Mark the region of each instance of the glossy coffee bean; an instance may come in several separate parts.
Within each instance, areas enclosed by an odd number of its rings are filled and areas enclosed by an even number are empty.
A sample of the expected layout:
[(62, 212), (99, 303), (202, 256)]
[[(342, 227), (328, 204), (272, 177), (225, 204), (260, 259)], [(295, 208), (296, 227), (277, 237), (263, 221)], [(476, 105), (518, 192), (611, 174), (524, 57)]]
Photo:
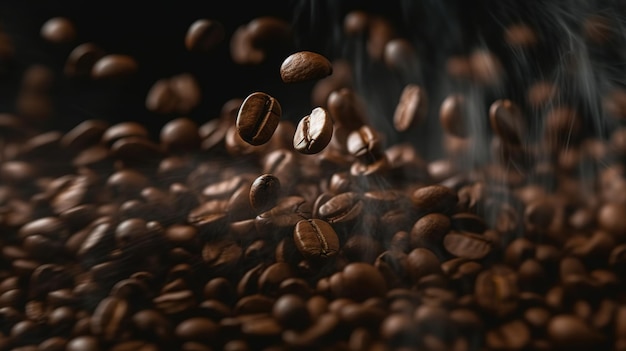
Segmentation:
[(333, 228), (325, 221), (318, 219), (310, 219), (308, 220), (302, 220), (297, 223), (293, 231), (294, 239), (296, 246), (302, 255), (306, 258), (315, 260), (320, 259), (326, 259), (337, 254), (339, 247), (339, 240)]
[(496, 134), (502, 138), (506, 143), (514, 145), (519, 145), (524, 141), (526, 133), (525, 132), (526, 127), (522, 113), (517, 105), (509, 100), (505, 99), (496, 101), (490, 106), (489, 115), (491, 127)]
[(242, 104), (237, 117), (236, 125), (237, 131), (240, 137), (249, 144), (257, 146), (267, 143), (274, 133), (282, 114), (281, 106), (276, 99), (264, 93), (257, 92), (248, 96)]
[(294, 83), (320, 79), (332, 74), (332, 65), (325, 57), (317, 53), (308, 51), (301, 51), (291, 55), (284, 60), (280, 68), (280, 73), (282, 81), (286, 83)]
[(316, 154), (323, 150), (331, 140), (333, 133), (333, 121), (327, 111), (320, 107), (313, 109), (310, 115), (306, 116), (298, 123), (293, 139), (293, 145), (294, 149), (303, 154)]

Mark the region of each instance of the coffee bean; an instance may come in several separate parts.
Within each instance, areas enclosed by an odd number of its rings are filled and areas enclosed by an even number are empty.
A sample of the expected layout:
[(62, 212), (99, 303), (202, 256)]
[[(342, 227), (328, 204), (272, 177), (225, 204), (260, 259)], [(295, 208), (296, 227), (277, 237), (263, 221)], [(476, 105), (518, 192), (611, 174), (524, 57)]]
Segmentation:
[(490, 240), (482, 235), (466, 232), (457, 232), (453, 231), (445, 235), (443, 242), (445, 249), (450, 253), (458, 257), (470, 259), (482, 259), (490, 253), (492, 248), (492, 244)]
[(407, 257), (407, 271), (414, 282), (416, 282), (428, 274), (441, 273), (440, 262), (436, 255), (430, 250), (422, 248), (416, 248), (411, 251)]
[(155, 82), (149, 90), (146, 96), (145, 105), (147, 109), (153, 112), (163, 114), (168, 114), (175, 111), (179, 103), (179, 98), (170, 83), (170, 79), (160, 79)]
[(343, 29), (345, 34), (351, 36), (358, 35), (364, 33), (368, 26), (368, 22), (369, 16), (366, 12), (357, 10), (353, 10), (346, 14), (343, 21)]
[(315, 323), (308, 328), (302, 331), (296, 331), (292, 330), (284, 332), (283, 339), (288, 346), (298, 349), (307, 348), (318, 349), (329, 342), (331, 340), (339, 325), (339, 319), (334, 313), (325, 313), (317, 319)]
[(454, 208), (458, 201), (458, 195), (449, 188), (439, 185), (429, 185), (415, 190), (411, 195), (411, 200), (415, 207), (421, 212), (431, 213), (435, 212), (444, 213), (448, 213), (454, 210)]
[(307, 51), (301, 51), (291, 55), (284, 60), (280, 68), (280, 73), (282, 81), (286, 83), (295, 83), (321, 79), (331, 74), (332, 74), (332, 66), (329, 60), (318, 53)]
[(278, 178), (271, 174), (263, 174), (255, 179), (250, 188), (249, 197), (251, 206), (258, 212), (263, 212), (275, 206), (281, 191), (281, 184)]
[(384, 48), (383, 59), (387, 67), (395, 71), (409, 75), (415, 74), (419, 68), (419, 61), (414, 46), (409, 40), (402, 38), (397, 38), (391, 40), (386, 43)]
[(490, 269), (482, 272), (477, 277), (475, 283), (475, 293), (476, 301), (484, 310), (497, 316), (505, 316), (510, 314), (517, 309), (519, 297), (518, 290), (517, 279), (515, 272), (504, 266), (495, 266)]
[(311, 319), (305, 301), (300, 297), (296, 295), (286, 294), (277, 299), (272, 310), (272, 315), (283, 328), (287, 330), (290, 329), (301, 330), (309, 326)]
[(219, 21), (207, 19), (198, 19), (189, 26), (185, 38), (185, 47), (190, 51), (203, 52), (207, 52), (213, 49), (225, 39), (225, 30), (223, 25)]
[(437, 247), (442, 243), (444, 236), (451, 230), (451, 222), (449, 217), (438, 213), (432, 213), (426, 215), (415, 222), (410, 233), (410, 247)]
[(124, 329), (129, 310), (128, 303), (124, 300), (112, 297), (108, 297), (101, 301), (98, 305), (91, 319), (91, 330), (93, 334), (102, 337), (103, 340), (112, 341), (116, 339), (120, 336)]
[(330, 223), (344, 223), (353, 221), (363, 212), (363, 202), (360, 196), (355, 192), (346, 192), (334, 196), (320, 206), (318, 211), (320, 217), (326, 220)]
[(489, 330), (486, 335), (486, 342), (487, 346), (496, 349), (523, 349), (531, 342), (531, 336), (527, 326), (521, 320), (515, 320)]
[(373, 61), (377, 61), (379, 62), (383, 60), (384, 51), (386, 44), (397, 36), (396, 29), (391, 21), (383, 16), (378, 15), (374, 15), (370, 17), (368, 22), (369, 26), (366, 49), (369, 56)]
[(352, 89), (347, 88), (343, 88), (333, 92), (328, 96), (327, 105), (327, 109), (337, 126), (345, 128), (350, 131), (360, 128), (364, 124), (367, 119), (366, 114), (366, 109), (361, 97), (356, 94)]
[(193, 151), (199, 147), (200, 139), (198, 132), (198, 127), (195, 122), (188, 118), (178, 118), (173, 120), (172, 120), (164, 125), (160, 132), (160, 139), (161, 143), (167, 151), (179, 153)]
[(450, 95), (441, 104), (439, 115), (441, 124), (445, 131), (451, 135), (461, 138), (467, 137), (468, 135), (465, 118), (465, 98), (461, 95)]
[(582, 320), (576, 316), (563, 314), (555, 316), (550, 320), (547, 330), (549, 337), (554, 347), (559, 350), (585, 350), (596, 347), (603, 344), (605, 340), (604, 336), (590, 327)]
[(99, 342), (97, 338), (93, 336), (83, 335), (85, 336), (78, 336), (72, 339), (67, 342), (66, 351), (97, 351), (102, 350)]
[(187, 114), (197, 107), (200, 102), (202, 96), (199, 84), (194, 76), (188, 72), (172, 76), (168, 81), (173, 93), (177, 96), (174, 112), (181, 114)]
[(90, 77), (93, 66), (97, 61), (105, 55), (105, 52), (98, 46), (92, 43), (84, 43), (73, 49), (67, 58), (64, 68), (64, 72), (67, 76), (72, 77), (86, 78)]
[(189, 290), (180, 290), (182, 291), (167, 292), (153, 299), (154, 306), (163, 313), (167, 315), (172, 315), (181, 313), (189, 310), (194, 307), (197, 303), (195, 298), (193, 292)]
[(211, 319), (197, 317), (188, 319), (180, 323), (175, 329), (175, 335), (180, 339), (184, 341), (192, 341), (210, 343), (214, 341), (218, 334), (218, 327)]
[(393, 119), (395, 129), (399, 132), (404, 132), (410, 129), (414, 125), (418, 124), (425, 118), (427, 111), (427, 98), (424, 90), (418, 86), (410, 83), (409, 85), (405, 86), (401, 94), (397, 107), (396, 107)]
[(339, 297), (348, 298), (357, 301), (363, 301), (371, 297), (383, 297), (386, 291), (386, 283), (384, 278), (378, 270), (373, 266), (369, 264), (361, 262), (353, 262), (344, 267), (343, 271), (334, 274), (330, 279), (331, 290), (334, 296)]
[(520, 145), (525, 138), (525, 122), (521, 112), (518, 106), (510, 100), (505, 99), (496, 101), (490, 106), (489, 114), (491, 127), (497, 135), (501, 137), (507, 144)]
[(258, 92), (250, 95), (245, 99), (238, 113), (236, 124), (237, 131), (243, 140), (252, 145), (258, 146), (267, 143), (272, 136), (277, 126), (282, 114), (281, 106), (276, 99), (264, 93)]
[(74, 41), (76, 37), (76, 30), (73, 23), (69, 19), (62, 17), (55, 17), (46, 21), (42, 26), (40, 32), (41, 36), (49, 42), (58, 44), (61, 43), (68, 43)]
[(297, 222), (293, 232), (295, 245), (305, 258), (315, 260), (328, 258), (336, 255), (339, 249), (339, 240), (333, 228), (325, 221), (318, 219), (310, 219)]
[(318, 107), (313, 110), (310, 115), (303, 118), (298, 124), (293, 139), (293, 148), (303, 154), (316, 154), (323, 150), (331, 140), (333, 133), (333, 121), (324, 108)]
[(376, 159), (381, 155), (381, 146), (382, 142), (380, 139), (379, 135), (372, 127), (365, 125), (349, 134), (346, 143), (346, 145), (348, 152), (356, 157), (368, 160), (372, 158)]
[(131, 56), (119, 54), (109, 54), (98, 59), (94, 64), (91, 71), (92, 78), (97, 79), (113, 79), (126, 77), (134, 74), (138, 69), (138, 64)]
[(39, 351), (65, 351), (68, 343), (68, 340), (62, 337), (56, 336), (48, 339), (47, 339), (40, 344), (37, 349)]
[(279, 286), (283, 281), (287, 279), (295, 276), (295, 272), (294, 272), (289, 264), (284, 262), (278, 262), (267, 267), (259, 277), (258, 282), (259, 291), (265, 295), (274, 296), (277, 294)]

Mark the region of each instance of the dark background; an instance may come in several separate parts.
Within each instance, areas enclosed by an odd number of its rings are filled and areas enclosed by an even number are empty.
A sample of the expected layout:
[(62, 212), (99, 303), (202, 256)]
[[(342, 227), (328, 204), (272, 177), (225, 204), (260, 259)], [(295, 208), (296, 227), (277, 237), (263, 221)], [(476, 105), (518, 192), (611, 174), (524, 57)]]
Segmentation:
[[(475, 46), (486, 46), (498, 54), (506, 70), (511, 74), (505, 88), (488, 99), (507, 97), (522, 102), (524, 89), (534, 78), (550, 76), (550, 70), (563, 59), (562, 43), (569, 41), (567, 34), (578, 35), (582, 21), (587, 14), (600, 11), (610, 16), (619, 17), (625, 5), (616, 0), (602, 0), (574, 6), (566, 0), (526, 1), (477, 0), (429, 0), (415, 1), (393, 0), (292, 0), (252, 1), (248, 0), (204, 1), (185, 0), (144, 2), (114, 0), (103, 2), (79, 0), (1, 0), (0, 5), (0, 27), (12, 38), (15, 48), (15, 58), (0, 65), (0, 112), (13, 112), (21, 74), (33, 63), (42, 63), (54, 70), (58, 77), (52, 93), (55, 113), (43, 127), (66, 130), (86, 119), (102, 119), (112, 122), (131, 120), (140, 121), (156, 132), (166, 121), (179, 116), (150, 113), (145, 107), (145, 95), (156, 80), (184, 72), (193, 73), (202, 89), (202, 103), (187, 116), (201, 124), (217, 116), (224, 102), (232, 98), (244, 98), (252, 92), (262, 90), (276, 97), (283, 107), (284, 118), (296, 121), (311, 110), (309, 93), (313, 83), (286, 86), (280, 81), (279, 68), (284, 56), (273, 56), (259, 66), (244, 67), (234, 64), (229, 57), (229, 39), (236, 28), (257, 17), (270, 15), (285, 19), (294, 25), (294, 50), (310, 50), (319, 52), (331, 59), (345, 55), (346, 43), (341, 32), (342, 17), (350, 10), (361, 9), (387, 17), (397, 26), (399, 36), (407, 38), (415, 44), (423, 64), (422, 83), (433, 97), (430, 118), (436, 122), (426, 126), (429, 131), (438, 128), (436, 108), (445, 96), (437, 94), (441, 89), (444, 60), (448, 54), (467, 54)], [(127, 54), (136, 58), (140, 68), (136, 75), (123, 82), (75, 81), (64, 78), (61, 70), (71, 49), (84, 42), (93, 42), (108, 52)], [(191, 53), (184, 49), (184, 36), (190, 24), (199, 18), (217, 19), (226, 27), (226, 38), (213, 53)], [(541, 46), (525, 61), (519, 61), (518, 54), (500, 45), (504, 25), (523, 19), (540, 30)], [(376, 112), (386, 118), (391, 115), (402, 85), (375, 67), (368, 71), (358, 72), (369, 90), (368, 100), (380, 99)], [(48, 43), (41, 38), (39, 31), (44, 21), (56, 16), (64, 16), (74, 22), (79, 36), (74, 43), (63, 45)], [(620, 42), (601, 52), (603, 62), (593, 69), (610, 68), (609, 76), (621, 76), (624, 72), (622, 48), (626, 47)], [(580, 94), (575, 92), (563, 98), (578, 102)], [(570, 23), (555, 23), (557, 19), (567, 19)], [(427, 132), (416, 131), (416, 135), (429, 136)]]

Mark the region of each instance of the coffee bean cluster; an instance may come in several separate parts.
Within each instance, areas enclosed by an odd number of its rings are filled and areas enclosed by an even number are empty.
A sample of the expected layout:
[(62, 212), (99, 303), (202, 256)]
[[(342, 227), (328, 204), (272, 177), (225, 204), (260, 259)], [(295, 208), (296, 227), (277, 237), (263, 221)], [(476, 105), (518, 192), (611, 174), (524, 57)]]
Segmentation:
[[(516, 102), (503, 98), (491, 102), (482, 118), (491, 128), (489, 162), (469, 167), (464, 162), (475, 142), (467, 109), (471, 97), (451, 92), (436, 111), (446, 136), (444, 157), (429, 160), (411, 143), (392, 143), (370, 123), (370, 114), (359, 92), (349, 86), (346, 61), (331, 62), (319, 53), (300, 51), (288, 56), (277, 74), (288, 84), (315, 81), (311, 100), (320, 102), (296, 124), (284, 118), (280, 101), (262, 90), (225, 102), (220, 117), (199, 123), (187, 117), (172, 118), (154, 136), (141, 123), (88, 119), (69, 130), (39, 130), (14, 113), (0, 113), (0, 349), (25, 351), (158, 350), (212, 351), (275, 350), (477, 350), (626, 350), (626, 170), (626, 129), (617, 129), (607, 141), (584, 133), (576, 107), (559, 104), (547, 112), (545, 133), (530, 141), (524, 114)], [(396, 69), (410, 70), (411, 42), (398, 38), (383, 19), (354, 11), (345, 18), (346, 34), (368, 33), (367, 52)], [(240, 28), (229, 38), (234, 62), (256, 64), (290, 37), (288, 22), (263, 16)], [(139, 64), (130, 56), (102, 53), (95, 44), (81, 44), (68, 55), (66, 75), (118, 80), (135, 73)], [(146, 108), (159, 113), (186, 113), (202, 99), (193, 75), (179, 75), (158, 80), (147, 93)], [(427, 91), (414, 83), (405, 86), (391, 121), (399, 134), (421, 126), (429, 108)], [(218, 20), (196, 20), (182, 40), (189, 51), (209, 53), (227, 36)], [(482, 84), (497, 82), (500, 68), (487, 51), (472, 56), (471, 78)], [(51, 42), (67, 42), (75, 38), (75, 29), (67, 19), (55, 18), (45, 23), (40, 34)], [(527, 27), (510, 27), (506, 38), (515, 46), (532, 46), (536, 38)], [(45, 71), (25, 77), (25, 89), (45, 91)], [(531, 100), (540, 105), (546, 96), (538, 87)]]

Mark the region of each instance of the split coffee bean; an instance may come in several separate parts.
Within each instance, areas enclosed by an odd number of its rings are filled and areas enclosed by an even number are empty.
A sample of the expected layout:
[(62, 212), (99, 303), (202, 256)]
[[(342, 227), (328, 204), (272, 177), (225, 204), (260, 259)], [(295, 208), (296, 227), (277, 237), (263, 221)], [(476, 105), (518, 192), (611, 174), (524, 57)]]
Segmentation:
[(269, 95), (261, 92), (257, 92), (248, 96), (241, 105), (236, 122), (236, 128), (239, 135), (244, 141), (252, 145), (256, 146), (264, 144), (269, 141), (277, 127), (282, 114), (281, 106), (277, 100)]
[(303, 154), (316, 154), (323, 150), (330, 142), (333, 134), (333, 122), (327, 111), (320, 107), (313, 109), (310, 115), (306, 116), (298, 123), (293, 139), (293, 143), (294, 149)]

